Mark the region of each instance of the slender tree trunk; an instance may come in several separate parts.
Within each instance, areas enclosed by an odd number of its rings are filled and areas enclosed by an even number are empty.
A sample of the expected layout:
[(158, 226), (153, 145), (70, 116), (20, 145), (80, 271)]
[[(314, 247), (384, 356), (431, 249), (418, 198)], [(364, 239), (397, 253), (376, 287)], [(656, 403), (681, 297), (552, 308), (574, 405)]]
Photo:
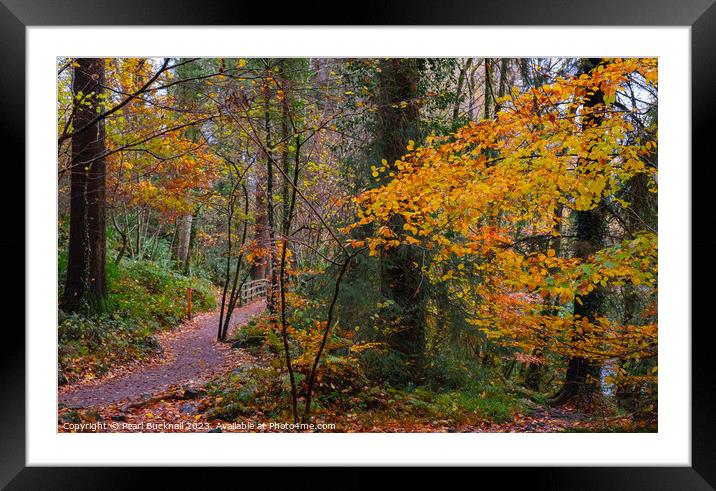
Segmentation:
[(158, 253), (160, 240), (165, 236), (162, 225), (158, 225), (157, 233), (156, 233), (154, 242), (152, 250), (150, 254), (150, 260), (155, 261)]
[(127, 243), (130, 256), (134, 261), (135, 258), (135, 252), (131, 236), (132, 232), (132, 228), (129, 221), (129, 212), (124, 214), (125, 223), (126, 227), (125, 228), (128, 242)]
[(177, 269), (180, 271), (184, 271), (186, 267), (189, 250), (192, 231), (192, 227), (193, 215), (189, 214), (179, 217), (178, 226), (177, 256), (176, 259)]
[(187, 255), (184, 264), (183, 273), (188, 276), (191, 275), (192, 267), (192, 261), (196, 246), (196, 236), (198, 229), (200, 208), (197, 208), (195, 212), (192, 216), (190, 233), (188, 246), (187, 251)]
[(225, 279), (222, 291), (219, 324), (217, 336), (217, 340), (223, 341), (223, 323), (225, 314), (226, 298), (229, 283), (231, 275), (232, 239), (232, 231), (234, 210), (236, 186), (233, 187), (227, 209), (227, 241), (226, 262)]
[(135, 255), (137, 259), (141, 259), (141, 240), (142, 222), (143, 224), (142, 217), (141, 208), (137, 206), (136, 211), (136, 219), (137, 225), (136, 223), (135, 246), (135, 251), (134, 255)]
[(490, 58), (486, 58), (484, 62), (484, 72), (485, 76), (484, 89), (484, 118), (488, 119), (492, 117), (493, 100), (493, 70), (492, 61)]
[(472, 64), (473, 60), (472, 58), (468, 58), (465, 62), (461, 68), (459, 72), (456, 93), (456, 98), (455, 103), (453, 108), (453, 112), (452, 119), (453, 125), (456, 125), (459, 115), (460, 108), (462, 100), (462, 96), (463, 88), (465, 84), (465, 80), (469, 70)]
[(477, 71), (481, 64), (481, 62), (477, 61), (479, 62), (474, 62), (467, 74), (468, 105), (468, 117), (471, 122), (475, 119), (475, 109), (477, 105), (476, 92), (476, 75)]
[(325, 330), (318, 350), (314, 358), (312, 366), (308, 378), (305, 401), (304, 412), (302, 419), (303, 424), (310, 422), (312, 397), (318, 366), (332, 328), (335, 307), (337, 302), (343, 277), (348, 267), (354, 256), (348, 256), (339, 271), (335, 282), (332, 300), (329, 306), (328, 310)]
[[(286, 59), (280, 65), (280, 73), (283, 84), (283, 97), (281, 101), (282, 112), (281, 121), (281, 137), (283, 142), (282, 147), (282, 159), (283, 175), (290, 176), (289, 140), (290, 132), (289, 124), (290, 118), (289, 96), (290, 92), (289, 80), (286, 73), (285, 67)], [(288, 236), (290, 232), (290, 208), (291, 208), (288, 177), (286, 177), (282, 181), (281, 195), (283, 208), (282, 211), (282, 221), (281, 232), (284, 236)]]
[[(286, 195), (289, 200), (283, 225), (285, 230), (280, 263), (280, 273), (279, 277), (281, 326), (281, 332), (285, 358), (291, 389), (292, 410), (294, 422), (298, 422), (299, 418), (298, 411), (298, 390), (295, 378), (288, 339), (288, 327), (286, 309), (286, 271), (288, 247), (288, 230), (290, 230), (295, 206), (298, 186), (298, 180), (300, 168), (300, 161), (301, 143), (300, 138), (296, 135), (295, 142), (295, 152), (294, 171), (292, 181), (292, 192), (289, 198), (288, 191)], [(310, 402), (312, 386), (311, 382), (306, 396), (309, 403), (306, 410), (305, 418), (309, 418), (310, 408)], [(284, 183), (288, 185), (289, 174), (284, 174)], [(312, 371), (308, 380), (312, 380), (315, 375)], [(288, 159), (287, 153), (284, 159)], [(320, 353), (316, 356), (320, 357)]]
[(126, 252), (128, 244), (128, 240), (127, 231), (122, 229), (117, 222), (116, 217), (116, 212), (112, 214), (112, 218), (115, 229), (120, 235), (122, 241), (120, 249), (114, 262), (116, 266), (119, 265), (123, 257)]
[(178, 240), (177, 241), (179, 230), (179, 225), (178, 218), (175, 218), (174, 223), (174, 230), (171, 241), (169, 246), (170, 258), (171, 263), (175, 263), (177, 255), (176, 253)]
[[(219, 340), (225, 340), (228, 332), (231, 317), (239, 299), (240, 292), (243, 285), (247, 278), (245, 275), (240, 284), (238, 282), (244, 257), (243, 252), (238, 255), (234, 272), (233, 282), (230, 293), (227, 309), (223, 319), (223, 325), (220, 325)], [(246, 186), (242, 184), (242, 189), (244, 197), (244, 216), (248, 215), (249, 211), (249, 194)], [(241, 242), (238, 248), (242, 249), (245, 245), (248, 234), (248, 223), (244, 217)], [(227, 285), (229, 278), (227, 274)]]
[(273, 315), (276, 311), (276, 306), (277, 268), (277, 259), (275, 233), (275, 225), (273, 194), (273, 171), (274, 159), (272, 150), (272, 139), (270, 113), (271, 95), (267, 77), (265, 80), (264, 93), (264, 122), (266, 153), (266, 200), (268, 233), (269, 237), (268, 249), (269, 255), (269, 285), (267, 297), (267, 309)]

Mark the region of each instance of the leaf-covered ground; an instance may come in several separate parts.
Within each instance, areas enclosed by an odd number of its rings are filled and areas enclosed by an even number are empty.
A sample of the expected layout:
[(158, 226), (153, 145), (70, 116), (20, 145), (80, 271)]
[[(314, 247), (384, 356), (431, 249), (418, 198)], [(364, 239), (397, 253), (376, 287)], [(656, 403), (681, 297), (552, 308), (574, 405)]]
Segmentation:
[[(216, 332), (218, 324), (218, 311), (198, 315), (191, 321), (186, 322), (178, 329), (161, 333), (158, 337), (162, 350), (162, 356), (143, 363), (124, 365), (116, 368), (103, 377), (76, 384), (62, 386), (59, 391), (59, 404), (72, 409), (98, 407), (124, 402), (164, 391), (174, 385), (185, 385), (198, 386), (215, 376), (224, 373), (238, 366), (255, 364), (254, 358), (242, 350), (234, 350), (229, 345), (216, 342)], [(265, 308), (261, 300), (237, 310), (232, 318), (234, 325), (242, 325)]]
[(653, 423), (634, 421), (631, 417), (607, 418), (586, 415), (570, 406), (554, 408), (540, 408), (526, 414), (516, 414), (513, 422), (503, 423), (481, 420), (457, 422), (449, 419), (434, 419), (411, 415), (400, 417), (382, 411), (335, 414), (323, 413), (313, 419), (314, 427), (296, 428), (285, 426), (285, 421), (275, 421), (263, 414), (259, 407), (251, 416), (233, 421), (207, 420), (204, 413), (215, 405), (215, 398), (206, 394), (202, 389), (186, 388), (176, 386), (142, 400), (114, 404), (96, 409), (60, 409), (58, 430), (64, 432), (289, 432), (295, 431), (310, 432), (384, 432), (389, 433), (458, 432), (495, 433), (524, 432), (542, 433), (549, 432), (621, 432), (654, 431)]
[[(316, 411), (312, 427), (289, 427), (290, 422), (282, 412), (286, 402), (278, 398), (254, 398), (242, 408), (238, 416), (226, 417), (226, 387), (221, 386), (222, 381), (230, 380), (231, 391), (239, 387), (260, 395), (269, 383), (263, 377), (273, 377), (258, 358), (242, 349), (233, 349), (230, 344), (216, 342), (217, 311), (198, 315), (175, 330), (162, 333), (158, 338), (164, 354), (147, 362), (119, 366), (103, 377), (61, 387), (59, 393), (58, 432), (276, 432), (299, 431), (358, 432), (565, 432), (654, 431), (655, 422), (634, 421), (631, 417), (609, 417), (583, 413), (572, 406), (550, 407), (529, 403), (513, 414), (511, 420), (451, 413), (449, 407), (436, 410), (427, 394), (399, 392), (388, 388), (370, 387), (349, 399), (355, 410), (320, 408)], [(264, 310), (265, 302), (259, 301), (237, 310), (233, 318), (234, 329), (245, 324)]]

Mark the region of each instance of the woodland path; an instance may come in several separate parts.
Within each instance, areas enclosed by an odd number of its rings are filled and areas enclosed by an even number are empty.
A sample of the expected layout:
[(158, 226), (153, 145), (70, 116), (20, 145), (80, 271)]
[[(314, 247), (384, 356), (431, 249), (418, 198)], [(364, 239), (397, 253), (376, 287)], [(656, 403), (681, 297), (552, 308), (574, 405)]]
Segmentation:
[[(164, 353), (160, 358), (150, 363), (144, 363), (121, 368), (101, 378), (82, 383), (62, 386), (59, 391), (58, 402), (69, 407), (81, 407), (85, 408), (103, 406), (156, 393), (176, 385), (198, 386), (216, 376), (239, 366), (254, 365), (256, 360), (243, 350), (233, 348), (227, 343), (221, 343), (216, 340), (219, 318), (219, 310), (196, 315), (193, 320), (187, 321), (177, 328), (157, 336)], [(230, 331), (245, 324), (253, 317), (261, 313), (265, 308), (265, 300), (259, 300), (235, 310)]]

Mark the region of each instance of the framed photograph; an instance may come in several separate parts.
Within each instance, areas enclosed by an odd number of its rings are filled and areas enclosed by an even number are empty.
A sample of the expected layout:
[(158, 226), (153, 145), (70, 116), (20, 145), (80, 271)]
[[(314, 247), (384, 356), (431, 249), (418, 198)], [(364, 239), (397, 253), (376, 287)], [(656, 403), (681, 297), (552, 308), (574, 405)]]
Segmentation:
[[(547, 489), (715, 489), (714, 377), (710, 365), (709, 284), (691, 281), (711, 278), (713, 242), (703, 236), (711, 221), (710, 191), (707, 163), (707, 123), (712, 111), (716, 16), (711, 0), (659, 4), (637, 0), (605, 5), (579, 1), (567, 8), (550, 0), (513, 5), (490, 3), (355, 5), (351, 26), (326, 6), (299, 13), (256, 4), (217, 2), (199, 5), (141, 2), (2, 0), (0, 19), (5, 68), (0, 75), (9, 148), (24, 148), (25, 170), (7, 183), (25, 182), (24, 195), (8, 199), (8, 220), (18, 222), (2, 240), (8, 257), (25, 257), (25, 332), (6, 342), (1, 484), (9, 489), (125, 489), (138, 479), (134, 467), (170, 466), (178, 483), (196, 466), (461, 466), (501, 475), (507, 465), (523, 485)], [(306, 470), (291, 470), (287, 483)]]

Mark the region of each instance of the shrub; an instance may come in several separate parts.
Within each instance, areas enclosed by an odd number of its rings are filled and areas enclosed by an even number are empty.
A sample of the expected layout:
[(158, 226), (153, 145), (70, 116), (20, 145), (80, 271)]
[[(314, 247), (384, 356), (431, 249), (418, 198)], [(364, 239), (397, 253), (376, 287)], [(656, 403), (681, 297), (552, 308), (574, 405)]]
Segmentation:
[(273, 332), (266, 316), (260, 316), (251, 319), (244, 325), (235, 331), (233, 339), (234, 343), (234, 347), (239, 347), (248, 351), (253, 354), (259, 354), (263, 348), (264, 352), (275, 353), (280, 349), (283, 349), (282, 341), (277, 334)]
[(214, 308), (215, 303), (211, 285), (207, 280), (188, 278), (173, 271), (162, 268), (151, 262), (128, 262), (121, 266), (108, 268), (108, 278), (110, 294), (110, 304), (113, 310), (125, 313), (129, 317), (136, 319), (144, 319), (156, 321), (165, 327), (172, 327), (183, 319), (186, 307), (186, 288), (192, 288), (192, 302), (195, 310), (200, 311)]
[(232, 421), (242, 416), (258, 415), (259, 411), (270, 417), (277, 417), (290, 406), (289, 401), (290, 395), (283, 383), (279, 371), (269, 367), (259, 367), (235, 372), (208, 385), (209, 393), (215, 397), (215, 404), (206, 414), (207, 419), (216, 420)]
[(417, 414), (432, 418), (459, 420), (470, 420), (474, 418), (497, 422), (509, 422), (513, 420), (513, 416), (521, 407), (519, 400), (513, 395), (501, 388), (490, 385), (481, 386), (476, 383), (455, 391), (449, 392), (434, 392), (426, 387), (419, 387), (410, 392), (393, 391), (393, 398), (401, 399)]

